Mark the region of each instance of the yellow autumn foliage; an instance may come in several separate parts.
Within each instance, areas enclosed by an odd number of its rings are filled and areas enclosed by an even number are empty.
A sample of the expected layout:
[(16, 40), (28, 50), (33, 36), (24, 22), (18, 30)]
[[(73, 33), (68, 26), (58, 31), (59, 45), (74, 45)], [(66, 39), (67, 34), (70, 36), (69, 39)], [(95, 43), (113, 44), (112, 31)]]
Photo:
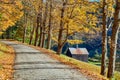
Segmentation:
[[(59, 7), (57, 7), (54, 9), (53, 10), (54, 18), (53, 20), (55, 28), (54, 26), (53, 28), (53, 36), (52, 36), (53, 38), (52, 39), (56, 42), (58, 41), (58, 37), (54, 33), (58, 33), (57, 34), (59, 33), (59, 29), (60, 27), (58, 26), (60, 22), (60, 20), (62, 20), (64, 24), (63, 27), (63, 31), (62, 42), (65, 42), (63, 41), (67, 39), (65, 39), (67, 35), (68, 36), (72, 36), (75, 33), (82, 33), (80, 32), (88, 33), (89, 31), (92, 32), (91, 30), (93, 30), (90, 28), (95, 27), (96, 27), (96, 24), (98, 20), (96, 19), (98, 19), (96, 15), (92, 14), (88, 14), (87, 12), (91, 12), (96, 13), (98, 8), (99, 8), (99, 7), (98, 3), (90, 3), (86, 0), (87, 1), (79, 0), (70, 0), (68, 1), (67, 2), (67, 3), (65, 7), (64, 16), (65, 17), (61, 18), (61, 9), (62, 8), (59, 4)], [(79, 40), (69, 40), (68, 38), (67, 42), (70, 42), (71, 44), (80, 43), (83, 41)], [(92, 27), (89, 27), (90, 26)]]
[(67, 41), (71, 44), (79, 44), (84, 42), (81, 40), (69, 40)]
[(23, 14), (22, 9), (23, 7), (20, 1), (18, 0), (11, 0), (13, 1), (9, 0), (4, 0), (0, 1), (0, 12), (1, 16), (0, 21), (0, 32), (4, 31), (5, 30), (9, 27), (15, 25), (16, 22), (21, 18)]

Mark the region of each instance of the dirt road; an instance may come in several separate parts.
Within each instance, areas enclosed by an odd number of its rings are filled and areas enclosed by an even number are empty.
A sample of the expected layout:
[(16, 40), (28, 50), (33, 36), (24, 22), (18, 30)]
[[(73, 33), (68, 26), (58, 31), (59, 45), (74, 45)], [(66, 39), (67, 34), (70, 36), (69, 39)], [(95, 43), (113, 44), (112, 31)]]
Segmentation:
[(14, 67), (15, 71), (14, 76), (14, 80), (88, 80), (88, 79), (75, 69), (58, 61), (53, 59), (47, 55), (33, 48), (29, 47), (25, 45), (20, 44), (8, 41), (1, 41), (11, 46), (15, 49), (16, 55), (15, 65)]

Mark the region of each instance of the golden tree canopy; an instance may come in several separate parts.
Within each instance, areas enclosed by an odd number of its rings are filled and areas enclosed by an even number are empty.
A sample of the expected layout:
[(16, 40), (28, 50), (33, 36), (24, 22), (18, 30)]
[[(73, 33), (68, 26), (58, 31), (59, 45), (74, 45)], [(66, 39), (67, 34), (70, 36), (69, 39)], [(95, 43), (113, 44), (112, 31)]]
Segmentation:
[(18, 0), (0, 0), (0, 32), (4, 31), (5, 30), (9, 27), (14, 25), (16, 22), (16, 21), (20, 19), (23, 14), (22, 9), (23, 8), (21, 2)]

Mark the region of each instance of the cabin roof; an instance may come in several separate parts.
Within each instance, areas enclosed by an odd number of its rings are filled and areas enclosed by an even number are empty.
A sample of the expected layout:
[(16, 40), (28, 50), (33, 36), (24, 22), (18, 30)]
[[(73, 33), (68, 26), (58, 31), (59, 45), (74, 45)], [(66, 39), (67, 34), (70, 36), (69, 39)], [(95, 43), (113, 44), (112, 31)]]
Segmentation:
[(87, 54), (88, 55), (89, 54), (86, 48), (69, 48), (69, 49), (72, 55), (73, 54)]

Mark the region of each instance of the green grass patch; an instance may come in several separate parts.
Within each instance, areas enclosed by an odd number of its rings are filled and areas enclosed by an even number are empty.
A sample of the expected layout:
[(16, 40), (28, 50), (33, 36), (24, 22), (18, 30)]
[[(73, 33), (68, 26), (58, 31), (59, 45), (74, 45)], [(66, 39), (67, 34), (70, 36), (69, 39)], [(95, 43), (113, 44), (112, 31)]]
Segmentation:
[(8, 51), (8, 49), (6, 45), (0, 42), (0, 53), (5, 52), (3, 51)]
[(0, 57), (3, 56), (4, 53), (1, 51), (0, 52)]
[[(105, 78), (107, 80), (107, 78), (100, 75), (100, 69), (102, 68), (100, 66), (97, 66), (99, 64), (100, 65), (100, 62), (90, 62), (90, 63), (88, 62), (88, 63), (84, 62), (71, 58), (64, 55), (60, 55), (61, 58), (65, 59), (65, 61), (67, 61), (84, 70), (87, 70), (94, 73), (94, 74), (97, 74), (99, 77), (102, 77)], [(114, 79), (113, 80), (120, 80), (120, 72), (117, 72), (116, 70), (115, 75), (114, 75)], [(96, 65), (97, 64), (97, 65)]]
[(120, 80), (120, 72), (116, 71), (114, 76), (115, 78), (115, 80)]
[[(61, 55), (59, 56), (63, 58), (67, 61), (73, 62), (72, 63), (77, 65), (82, 68), (86, 68), (85, 67), (88, 69), (96, 72), (97, 69), (98, 71), (100, 67), (95, 65), (84, 62), (71, 58), (64, 55)], [(96, 70), (95, 71), (95, 69), (96, 69)]]
[(88, 61), (88, 63), (99, 66), (101, 66), (101, 63), (99, 62), (94, 62)]
[[(4, 44), (0, 42), (0, 57), (1, 59), (4, 55), (4, 51), (8, 50), (7, 49), (5, 44), (4, 46)], [(2, 64), (0, 64), (0, 69), (2, 69)]]
[(3, 67), (0, 63), (0, 69), (4, 68)]

